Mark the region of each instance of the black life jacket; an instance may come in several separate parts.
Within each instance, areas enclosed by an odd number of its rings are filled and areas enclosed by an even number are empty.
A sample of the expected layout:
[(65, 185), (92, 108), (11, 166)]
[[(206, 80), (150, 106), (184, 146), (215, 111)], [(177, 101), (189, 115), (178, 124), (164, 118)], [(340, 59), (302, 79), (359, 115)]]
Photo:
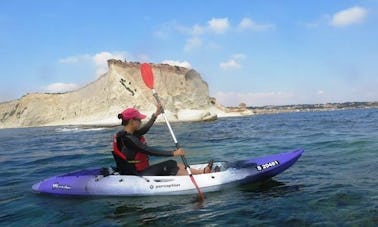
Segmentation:
[[(113, 138), (113, 157), (114, 155), (117, 163), (117, 168), (119, 164), (117, 161), (117, 158), (122, 160), (130, 164), (134, 165), (135, 169), (139, 172), (149, 167), (149, 162), (148, 155), (143, 153), (139, 151), (136, 151), (135, 156), (133, 160), (129, 159), (124, 153), (119, 150), (117, 140), (117, 136), (119, 135), (115, 134)], [(142, 137), (144, 136), (140, 137), (140, 141), (145, 144), (146, 144), (146, 141), (144, 137)], [(124, 148), (123, 149), (126, 147), (125, 144), (122, 144)], [(123, 143), (121, 138), (120, 142), (121, 141)]]

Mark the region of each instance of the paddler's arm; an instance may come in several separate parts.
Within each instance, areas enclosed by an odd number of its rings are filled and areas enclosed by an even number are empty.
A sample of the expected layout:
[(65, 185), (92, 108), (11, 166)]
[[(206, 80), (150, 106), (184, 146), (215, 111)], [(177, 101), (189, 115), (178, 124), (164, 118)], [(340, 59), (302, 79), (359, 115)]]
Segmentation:
[(154, 123), (159, 115), (163, 112), (163, 109), (161, 105), (159, 103), (157, 106), (156, 112), (151, 116), (150, 120), (139, 129), (134, 132), (134, 136), (135, 135), (139, 137), (142, 136), (147, 133)]
[(151, 116), (151, 117), (148, 122), (144, 124), (141, 128), (135, 131), (134, 134), (135, 135), (139, 137), (142, 136), (147, 133), (154, 123), (156, 121), (157, 117), (155, 113)]
[(174, 152), (176, 151), (170, 151), (153, 148), (141, 142), (137, 137), (133, 136), (126, 136), (126, 139), (125, 144), (128, 144), (125, 146), (131, 146), (137, 150), (148, 155), (155, 156), (174, 156)]

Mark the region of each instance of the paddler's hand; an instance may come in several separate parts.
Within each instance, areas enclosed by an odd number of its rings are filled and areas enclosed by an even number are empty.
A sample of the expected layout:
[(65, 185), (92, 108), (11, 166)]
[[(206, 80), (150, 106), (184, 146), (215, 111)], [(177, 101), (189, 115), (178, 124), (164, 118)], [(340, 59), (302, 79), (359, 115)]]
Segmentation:
[(157, 106), (157, 108), (155, 113), (154, 113), (156, 117), (160, 115), (163, 111), (163, 108), (161, 104), (157, 104), (156, 108)]
[(178, 149), (173, 152), (173, 156), (184, 156), (185, 155), (185, 151), (181, 148)]

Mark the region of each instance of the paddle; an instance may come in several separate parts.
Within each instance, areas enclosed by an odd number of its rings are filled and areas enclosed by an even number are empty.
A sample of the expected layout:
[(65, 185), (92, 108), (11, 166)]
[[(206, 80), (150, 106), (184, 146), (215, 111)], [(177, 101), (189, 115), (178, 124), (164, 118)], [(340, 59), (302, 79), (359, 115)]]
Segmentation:
[[(162, 105), (158, 95), (154, 88), (154, 77), (151, 66), (147, 63), (143, 63), (141, 66), (141, 73), (143, 80), (147, 87), (151, 89), (156, 100), (158, 104), (162, 106)], [(183, 162), (190, 178), (196, 188), (197, 189), (200, 200), (204, 200), (204, 196), (199, 187), (193, 176), (193, 175), (190, 170), (190, 167), (185, 157), (186, 156), (181, 156)], [(174, 142), (177, 149), (181, 148), (180, 147), (170, 124), (164, 111), (164, 108), (162, 107), (162, 114), (164, 118), (169, 130)]]

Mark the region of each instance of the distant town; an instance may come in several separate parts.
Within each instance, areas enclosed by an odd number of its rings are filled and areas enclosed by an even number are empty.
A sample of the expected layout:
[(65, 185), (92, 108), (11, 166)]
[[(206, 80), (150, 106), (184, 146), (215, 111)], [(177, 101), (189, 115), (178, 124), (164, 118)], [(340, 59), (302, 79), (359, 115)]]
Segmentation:
[(248, 107), (242, 102), (238, 108), (245, 108), (251, 111), (256, 114), (282, 113), (289, 112), (301, 112), (324, 111), (338, 110), (353, 109), (359, 109), (374, 108), (378, 108), (378, 102), (347, 102), (343, 103), (337, 103), (315, 104), (304, 104), (290, 105), (276, 106)]

